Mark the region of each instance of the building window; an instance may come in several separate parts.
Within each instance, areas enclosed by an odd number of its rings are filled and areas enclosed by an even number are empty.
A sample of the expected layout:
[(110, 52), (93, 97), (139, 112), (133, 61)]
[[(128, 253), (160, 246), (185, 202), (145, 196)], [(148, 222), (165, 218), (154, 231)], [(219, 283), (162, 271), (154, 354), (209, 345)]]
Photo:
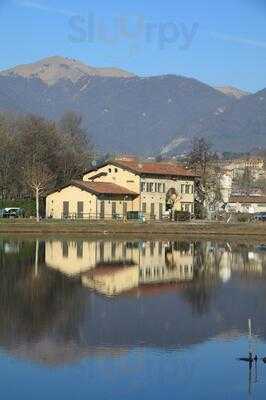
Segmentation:
[(188, 194), (190, 193), (190, 185), (186, 185), (185, 189), (185, 193)]
[(194, 185), (191, 185), (191, 193), (194, 194)]
[(154, 184), (155, 188), (154, 191), (157, 192), (158, 192), (158, 184), (156, 183)]
[(162, 184), (160, 183), (159, 182), (157, 186), (158, 187), (158, 191), (160, 194), (161, 190)]
[(108, 171), (109, 171), (110, 174), (112, 171), (112, 169), (110, 167)]
[(181, 205), (182, 211), (190, 212), (190, 204), (183, 204)]
[(128, 208), (127, 202), (124, 202), (123, 205), (123, 216), (126, 217), (127, 215), (127, 206)]
[(117, 210), (116, 212), (117, 209), (116, 202), (112, 202), (112, 218), (114, 219), (116, 216)]
[(78, 201), (77, 204), (77, 216), (79, 219), (83, 218), (84, 210), (84, 202), (82, 202)]
[(154, 183), (150, 183), (150, 192), (154, 192)]
[(115, 169), (115, 173), (118, 173), (118, 169), (116, 167)]
[(100, 219), (104, 219), (105, 217), (105, 203), (106, 202), (102, 201), (100, 203)]
[(68, 218), (69, 216), (69, 203), (68, 201), (64, 201), (63, 204), (63, 218)]
[(146, 203), (142, 203), (142, 212), (145, 213), (146, 213), (147, 209), (147, 204)]
[(145, 182), (141, 182), (141, 192), (145, 192), (146, 190), (146, 186)]
[(181, 194), (184, 194), (185, 192), (185, 185), (183, 184), (181, 184)]
[(159, 203), (159, 219), (162, 220), (163, 218), (163, 204), (161, 203)]
[(166, 191), (166, 184), (164, 182), (163, 187), (163, 193), (167, 192)]
[(183, 212), (184, 211), (189, 211), (188, 208), (188, 204), (183, 203), (181, 206)]
[(151, 219), (155, 219), (155, 204), (153, 203), (151, 203), (150, 216)]

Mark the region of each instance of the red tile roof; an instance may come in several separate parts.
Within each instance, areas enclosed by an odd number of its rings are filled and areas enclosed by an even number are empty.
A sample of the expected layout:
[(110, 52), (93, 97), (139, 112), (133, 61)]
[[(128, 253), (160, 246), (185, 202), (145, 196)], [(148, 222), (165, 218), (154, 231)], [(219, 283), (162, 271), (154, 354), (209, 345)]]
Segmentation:
[(183, 165), (179, 165), (170, 163), (152, 162), (142, 162), (135, 159), (125, 160), (121, 160), (110, 160), (101, 165), (100, 165), (95, 168), (89, 170), (85, 173), (89, 173), (95, 171), (95, 173), (98, 169), (108, 165), (109, 164), (126, 169), (136, 174), (141, 175), (155, 175), (177, 177), (197, 177), (197, 175), (192, 171), (188, 169)]
[(230, 197), (229, 202), (230, 203), (255, 204), (260, 204), (265, 203), (266, 205), (266, 196), (234, 196), (234, 195)]
[(110, 163), (127, 169), (137, 174), (156, 175), (160, 175), (178, 177), (178, 176), (187, 177), (194, 177), (197, 175), (182, 165), (173, 164), (169, 163), (149, 162), (145, 162), (131, 161), (117, 160)]
[(99, 194), (104, 194), (123, 195), (128, 195), (137, 196), (139, 195), (135, 192), (131, 191), (128, 189), (113, 183), (101, 182), (82, 181), (74, 180), (76, 181), (71, 181), (69, 185), (73, 185), (81, 189), (92, 193)]
[(98, 173), (90, 177), (90, 180), (94, 180), (100, 177), (101, 177), (109, 175), (105, 172), (100, 172), (102, 173)]

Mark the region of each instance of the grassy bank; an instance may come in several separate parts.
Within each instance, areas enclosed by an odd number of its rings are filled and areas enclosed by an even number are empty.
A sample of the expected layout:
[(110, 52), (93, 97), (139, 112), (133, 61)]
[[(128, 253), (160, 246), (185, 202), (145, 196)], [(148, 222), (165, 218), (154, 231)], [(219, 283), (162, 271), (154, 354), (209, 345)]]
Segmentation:
[(120, 222), (91, 221), (44, 221), (37, 223), (33, 220), (0, 220), (0, 234), (14, 234), (23, 235), (27, 234), (38, 235), (53, 235), (60, 234), (83, 235), (129, 235), (131, 234), (143, 236), (148, 235), (156, 235), (160, 236), (164, 235), (201, 236), (239, 236), (243, 237), (252, 236), (260, 236), (266, 238), (266, 223), (240, 223), (228, 224), (216, 222), (207, 222), (203, 221), (189, 222), (153, 222), (144, 224), (133, 222), (124, 223)]

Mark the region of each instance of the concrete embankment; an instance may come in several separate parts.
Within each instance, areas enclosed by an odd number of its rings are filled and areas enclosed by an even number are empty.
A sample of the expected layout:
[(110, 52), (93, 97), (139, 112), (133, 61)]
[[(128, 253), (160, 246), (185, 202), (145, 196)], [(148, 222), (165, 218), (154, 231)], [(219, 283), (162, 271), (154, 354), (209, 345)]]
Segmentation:
[(243, 223), (229, 224), (217, 222), (207, 222), (203, 221), (189, 222), (152, 222), (143, 224), (135, 222), (131, 222), (125, 223), (121, 222), (89, 221), (42, 221), (38, 223), (33, 220), (2, 220), (0, 223), (0, 233), (2, 236), (7, 234), (18, 235), (74, 235), (106, 235), (110, 236), (115, 235), (138, 235), (142, 237), (146, 235), (165, 236), (179, 235), (180, 236), (206, 236), (210, 237), (215, 236), (239, 236), (243, 238), (256, 236), (266, 238), (266, 223)]

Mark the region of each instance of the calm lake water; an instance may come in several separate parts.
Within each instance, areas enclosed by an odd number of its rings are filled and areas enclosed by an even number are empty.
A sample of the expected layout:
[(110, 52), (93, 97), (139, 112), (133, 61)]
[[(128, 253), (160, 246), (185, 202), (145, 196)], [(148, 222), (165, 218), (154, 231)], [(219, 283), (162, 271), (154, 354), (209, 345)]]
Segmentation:
[(213, 241), (142, 241), (38, 240), (20, 240), (0, 239), (0, 379), (1, 397), (6, 400), (19, 399), (65, 399), (205, 399), (264, 399), (266, 390), (266, 365), (261, 361), (250, 370), (247, 364), (240, 362), (236, 358), (247, 356), (249, 345), (247, 330), (247, 318), (252, 318), (254, 336), (252, 346), (260, 357), (266, 357), (266, 244), (260, 243)]

